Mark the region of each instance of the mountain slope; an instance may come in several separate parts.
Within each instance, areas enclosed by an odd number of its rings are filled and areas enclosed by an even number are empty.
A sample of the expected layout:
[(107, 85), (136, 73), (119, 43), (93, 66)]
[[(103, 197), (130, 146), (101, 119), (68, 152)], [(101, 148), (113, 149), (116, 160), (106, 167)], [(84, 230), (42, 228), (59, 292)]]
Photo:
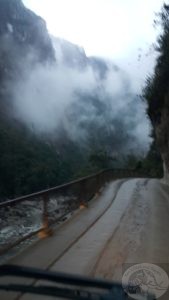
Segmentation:
[(103, 168), (124, 165), (129, 154), (140, 156), (146, 152), (150, 142), (146, 135), (148, 131), (148, 126), (144, 111), (145, 107), (138, 96), (133, 91), (127, 74), (112, 62), (96, 57), (87, 57), (84, 50), (80, 47), (62, 39), (50, 37), (44, 20), (25, 7), (21, 0), (0, 0), (0, 141), (0, 199), (17, 196), (53, 186), (77, 177), (89, 174)]

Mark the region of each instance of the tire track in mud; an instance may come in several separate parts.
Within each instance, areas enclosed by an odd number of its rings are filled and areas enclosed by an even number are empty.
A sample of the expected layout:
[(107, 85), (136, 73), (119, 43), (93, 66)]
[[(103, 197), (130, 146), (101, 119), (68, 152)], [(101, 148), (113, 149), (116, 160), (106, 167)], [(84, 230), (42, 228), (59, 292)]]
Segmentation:
[[(95, 226), (98, 221), (103, 217), (110, 208), (115, 200), (119, 190), (120, 190), (121, 186), (127, 181), (132, 179), (122, 179), (121, 181), (120, 179), (116, 186), (114, 191), (113, 196), (111, 201), (107, 206), (95, 219), (83, 232), (79, 235), (64, 249), (60, 255), (58, 255), (56, 259), (52, 261), (52, 263), (47, 266), (46, 270), (50, 270), (54, 264), (58, 262), (77, 242), (94, 226)], [(22, 293), (15, 298), (15, 300), (24, 300), (25, 297)], [(32, 285), (34, 285), (38, 284), (39, 281), (38, 280), (34, 280), (32, 283)], [(111, 185), (113, 183), (112, 181)]]
[[(133, 209), (132, 207), (139, 198), (140, 200), (140, 193), (142, 189), (147, 189), (147, 185), (149, 181), (149, 179), (144, 179), (146, 180), (138, 180), (132, 194), (130, 204), (127, 210), (127, 212), (125, 211), (121, 218), (121, 224), (115, 230), (108, 240), (98, 258), (94, 267), (92, 271), (89, 275), (94, 278), (96, 274), (100, 276), (104, 274), (103, 278), (110, 279), (110, 274), (112, 274), (111, 262), (107, 268), (107, 271), (102, 272), (101, 269), (100, 265), (104, 265), (104, 261), (109, 261), (111, 256), (114, 256), (110, 252), (112, 241), (116, 235), (119, 229), (120, 232), (121, 227), (125, 227), (125, 225), (121, 225), (127, 214), (132, 211)], [(124, 263), (127, 258), (128, 251), (128, 247), (132, 248), (132, 250), (137, 247), (136, 242), (136, 241), (131, 239), (127, 242), (127, 246), (126, 247), (122, 254), (121, 248), (119, 251), (117, 257), (117, 262), (115, 263), (115, 267), (119, 264), (120, 264)], [(139, 219), (141, 218), (138, 218), (138, 222), (134, 225), (136, 225), (135, 230), (132, 231), (130, 228), (131, 235), (134, 234), (134, 231), (137, 231), (137, 226), (143, 225), (144, 224), (139, 224)], [(143, 211), (144, 207), (141, 207), (141, 204), (137, 204)], [(125, 235), (123, 239), (123, 237), (120, 238), (125, 242)], [(137, 219), (136, 215), (134, 219)], [(129, 217), (130, 216), (132, 215), (129, 213)], [(98, 274), (100, 273), (100, 270), (102, 274)]]
[(117, 186), (114, 194), (112, 200), (100, 215), (85, 229), (75, 240), (73, 240), (71, 244), (66, 248), (65, 249), (52, 263), (48, 266), (47, 270), (51, 268), (53, 264), (54, 264), (67, 253), (70, 249), (71, 248), (88, 232), (92, 227), (96, 225), (96, 224), (106, 213), (112, 205), (117, 195), (119, 190), (123, 184), (123, 183), (127, 181), (126, 178), (125, 180), (121, 180)]

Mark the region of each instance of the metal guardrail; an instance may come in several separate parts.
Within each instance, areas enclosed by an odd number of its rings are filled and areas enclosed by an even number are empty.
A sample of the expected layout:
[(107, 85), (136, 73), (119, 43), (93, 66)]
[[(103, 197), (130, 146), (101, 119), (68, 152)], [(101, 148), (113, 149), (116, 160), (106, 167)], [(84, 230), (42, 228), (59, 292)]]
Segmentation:
[[(41, 210), (40, 208), (42, 222), (38, 229), (27, 233), (22, 236), (15, 239), (11, 242), (12, 238), (10, 238), (10, 242), (6, 241), (0, 245), (0, 255), (4, 254), (12, 248), (29, 239), (38, 234), (42, 237), (52, 235), (52, 224), (56, 223), (63, 219), (66, 215), (81, 206), (86, 206), (92, 197), (99, 192), (100, 188), (104, 186), (104, 184), (112, 180), (123, 178), (134, 177), (146, 177), (145, 174), (139, 174), (138, 170), (111, 169), (107, 169), (95, 174), (58, 186), (35, 193), (0, 203), (0, 211), (3, 210), (4, 214), (9, 210), (13, 211), (15, 207), (19, 204), (19, 208), (26, 202), (26, 206), (22, 209), (28, 210), (29, 206), (38, 207), (41, 205)], [(59, 197), (62, 197), (62, 201), (63, 211), (59, 216), (53, 208)], [(0, 231), (3, 229), (1, 227)]]

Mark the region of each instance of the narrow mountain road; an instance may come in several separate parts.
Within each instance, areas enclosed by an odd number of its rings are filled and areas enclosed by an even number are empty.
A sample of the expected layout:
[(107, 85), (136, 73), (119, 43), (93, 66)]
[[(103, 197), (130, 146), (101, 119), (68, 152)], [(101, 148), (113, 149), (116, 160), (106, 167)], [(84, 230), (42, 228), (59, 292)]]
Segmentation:
[(111, 238), (102, 252), (90, 275), (95, 276), (99, 276), (115, 280), (121, 280), (124, 264), (143, 263), (161, 264), (164, 269), (167, 270), (169, 276), (169, 187), (161, 183), (157, 180), (142, 180), (137, 181), (134, 193), (130, 203), (116, 231)]
[[(71, 219), (57, 229), (53, 237), (41, 241), (30, 247), (10, 262), (14, 264), (32, 266), (58, 271), (92, 276), (115, 280), (121, 282), (123, 271), (127, 264), (148, 263), (158, 264), (169, 273), (169, 186), (156, 179), (132, 179), (128, 180), (120, 180), (110, 183), (101, 195), (90, 203), (89, 208), (84, 209), (75, 214)], [(47, 297), (24, 295), (24, 296), (12, 293), (0, 293), (0, 300), (20, 299), (24, 300), (41, 299), (52, 299), (51, 297)], [(169, 299), (169, 295), (166, 295), (160, 299)], [(39, 284), (39, 282), (34, 282), (34, 284)]]

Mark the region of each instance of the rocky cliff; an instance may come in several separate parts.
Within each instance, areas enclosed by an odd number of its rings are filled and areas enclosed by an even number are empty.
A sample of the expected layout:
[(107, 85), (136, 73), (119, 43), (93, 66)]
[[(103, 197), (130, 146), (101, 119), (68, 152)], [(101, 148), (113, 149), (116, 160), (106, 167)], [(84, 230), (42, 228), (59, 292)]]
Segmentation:
[(164, 169), (164, 177), (167, 182), (169, 182), (169, 5), (164, 4), (162, 10), (159, 15), (157, 20), (161, 27), (161, 34), (158, 39), (156, 45), (156, 51), (158, 51), (158, 55), (153, 76), (147, 79), (147, 84), (144, 91), (144, 96), (147, 101), (148, 105), (148, 114), (151, 120), (153, 126), (156, 143), (161, 155), (163, 161)]
[[(131, 82), (127, 74), (112, 62), (96, 57), (87, 57), (83, 48), (59, 38), (52, 38), (48, 33), (44, 20), (25, 7), (21, 0), (0, 0), (0, 197), (4, 199), (33, 192), (59, 184), (77, 177), (87, 175), (101, 169), (113, 166), (122, 166), (129, 154), (143, 155), (147, 150), (149, 143), (146, 133), (149, 129), (145, 115), (145, 108), (139, 97), (133, 93)], [(143, 127), (144, 134), (140, 134)]]
[(54, 59), (54, 52), (50, 38), (48, 34), (45, 21), (34, 13), (28, 9), (24, 6), (21, 0), (0, 0), (0, 37), (6, 37), (11, 43), (15, 41), (15, 43), (19, 46), (20, 50), (24, 49), (24, 51), (29, 51), (32, 47), (36, 50), (40, 60)]
[[(47, 30), (45, 21), (24, 6), (21, 0), (0, 0), (0, 109), (1, 119), (5, 115), (11, 115), (11, 102), (12, 96), (10, 93), (7, 83), (15, 81), (23, 76), (24, 71), (28, 73), (34, 63), (49, 63), (55, 61), (55, 54), (50, 37)], [(24, 68), (25, 61), (29, 62)]]

